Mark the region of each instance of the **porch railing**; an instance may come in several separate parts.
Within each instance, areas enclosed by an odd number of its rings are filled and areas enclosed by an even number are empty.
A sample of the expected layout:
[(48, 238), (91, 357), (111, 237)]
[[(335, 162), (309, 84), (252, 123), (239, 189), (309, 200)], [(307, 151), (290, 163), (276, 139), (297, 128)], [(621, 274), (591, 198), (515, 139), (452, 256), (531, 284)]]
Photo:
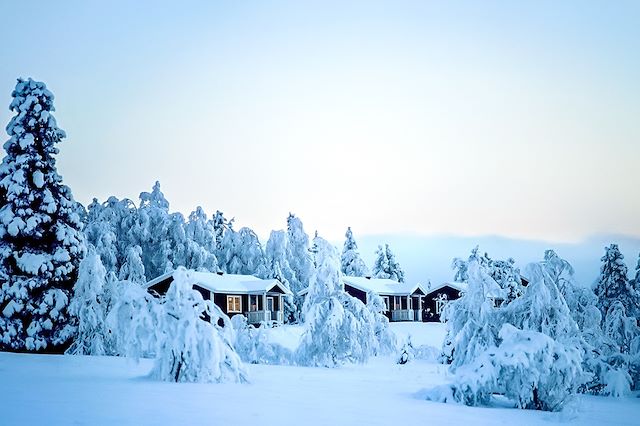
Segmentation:
[(392, 310), (391, 314), (391, 320), (394, 321), (414, 321), (414, 310)]
[(283, 322), (283, 311), (267, 311), (261, 310), (263, 311), (251, 311), (247, 313), (247, 321), (252, 324), (258, 324), (264, 321), (272, 321)]

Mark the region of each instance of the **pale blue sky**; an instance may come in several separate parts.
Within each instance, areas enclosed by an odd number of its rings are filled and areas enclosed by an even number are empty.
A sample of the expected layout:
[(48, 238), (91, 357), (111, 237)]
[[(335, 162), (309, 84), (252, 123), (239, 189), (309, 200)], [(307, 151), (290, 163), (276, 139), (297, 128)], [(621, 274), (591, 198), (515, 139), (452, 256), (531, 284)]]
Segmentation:
[(0, 121), (9, 121), (10, 94), (18, 75), (44, 80), (56, 95), (57, 120), (70, 137), (60, 146), (59, 171), (82, 203), (113, 194), (133, 198), (159, 179), (173, 209), (187, 213), (198, 204), (210, 213), (219, 209), (266, 237), (270, 229), (281, 228), (289, 210), (301, 216), (309, 233), (316, 229), (329, 238), (341, 238), (348, 224), (359, 234), (396, 233), (482, 235), (573, 241), (598, 233), (640, 234), (640, 24), (640, 2), (571, 1), (491, 2), (275, 2), (16, 2), (2, 1), (0, 11)]

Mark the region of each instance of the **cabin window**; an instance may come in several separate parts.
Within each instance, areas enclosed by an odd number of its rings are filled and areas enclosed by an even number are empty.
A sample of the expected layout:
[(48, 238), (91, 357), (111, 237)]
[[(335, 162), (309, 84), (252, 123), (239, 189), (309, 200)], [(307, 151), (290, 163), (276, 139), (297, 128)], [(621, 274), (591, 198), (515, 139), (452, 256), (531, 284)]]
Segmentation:
[(389, 311), (390, 309), (390, 304), (389, 297), (387, 296), (383, 296), (383, 299), (385, 307), (385, 312)]
[(230, 313), (241, 313), (242, 311), (241, 300), (241, 296), (227, 296), (227, 312)]
[(401, 310), (402, 308), (402, 297), (400, 296), (394, 296), (394, 309), (397, 310)]
[(259, 296), (257, 295), (250, 295), (249, 298), (249, 310), (250, 312), (254, 312), (258, 311)]

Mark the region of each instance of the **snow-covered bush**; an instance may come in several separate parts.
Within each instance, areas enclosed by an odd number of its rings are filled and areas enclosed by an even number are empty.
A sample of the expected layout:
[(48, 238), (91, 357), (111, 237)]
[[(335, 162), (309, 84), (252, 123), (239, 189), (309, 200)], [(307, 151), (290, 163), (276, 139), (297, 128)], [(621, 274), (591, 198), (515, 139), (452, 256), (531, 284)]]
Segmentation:
[(58, 126), (54, 117), (53, 95), (42, 82), (19, 79), (13, 92), (10, 108), (15, 114), (6, 128), (10, 139), (4, 143), (5, 155), (0, 166), (0, 350), (57, 352), (64, 350), (75, 332), (68, 311), (68, 306), (77, 277), (79, 264), (86, 250), (78, 204), (74, 200), (70, 189), (62, 183), (62, 177), (57, 173), (55, 156), (59, 151), (57, 145), (66, 135)]
[(490, 347), (469, 363), (461, 366), (457, 369), (453, 383), (437, 387), (426, 393), (427, 399), (444, 402), (453, 401), (461, 402), (467, 405), (487, 405), (494, 394), (501, 394), (514, 402), (518, 408), (534, 409), (549, 411), (558, 411), (572, 395), (582, 373), (581, 364), (581, 356), (577, 350), (565, 347), (543, 333), (520, 330), (509, 324), (504, 324), (499, 333), (499, 345)]
[(104, 287), (106, 283), (106, 271), (98, 255), (93, 247), (89, 246), (88, 254), (81, 262), (79, 268), (79, 276), (74, 288), (74, 294), (69, 307), (69, 313), (77, 319), (77, 331), (73, 344), (67, 349), (66, 354), (79, 355), (103, 355), (107, 354), (105, 342), (107, 338), (107, 329), (105, 324), (106, 308), (104, 301)]
[[(190, 272), (180, 266), (173, 274), (173, 280), (165, 296), (158, 298), (153, 297), (139, 285), (125, 281), (113, 283), (112, 295), (113, 305), (106, 320), (113, 337), (114, 352), (119, 355), (137, 358), (144, 357), (151, 357), (156, 359), (151, 375), (159, 380), (182, 382), (203, 382), (246, 381), (246, 375), (239, 357), (231, 345), (234, 339), (232, 326), (229, 319), (212, 301), (204, 300), (198, 291), (193, 290)], [(209, 317), (211, 322), (205, 321), (204, 316)], [(218, 326), (220, 320), (225, 326)]]
[[(178, 268), (173, 275), (173, 281), (162, 300), (158, 328), (160, 335), (157, 339), (155, 364), (150, 376), (166, 381), (183, 382), (209, 382), (246, 381), (246, 374), (238, 355), (233, 348), (233, 331), (230, 321), (212, 301), (205, 301), (200, 293), (192, 288), (193, 280), (186, 269)], [(225, 324), (223, 328), (217, 324), (221, 318)], [(202, 319), (205, 314), (210, 318), (211, 323)]]
[(106, 300), (109, 307), (106, 322), (109, 334), (108, 353), (115, 355), (136, 358), (155, 356), (158, 340), (162, 332), (159, 327), (162, 316), (162, 306), (159, 300), (154, 297), (138, 284), (127, 281), (114, 281), (106, 283)]
[(376, 345), (373, 314), (362, 302), (346, 294), (341, 286), (339, 260), (335, 248), (318, 236), (315, 240), (317, 267), (312, 277), (304, 307), (305, 328), (296, 355), (299, 363), (303, 365), (335, 367), (345, 362), (364, 362), (372, 355)]
[(254, 364), (289, 365), (294, 364), (294, 359), (292, 351), (276, 343), (269, 341), (269, 333), (270, 325), (265, 322), (256, 328), (252, 325), (247, 323), (247, 319), (242, 315), (234, 315), (231, 320), (235, 333), (234, 347), (243, 362)]

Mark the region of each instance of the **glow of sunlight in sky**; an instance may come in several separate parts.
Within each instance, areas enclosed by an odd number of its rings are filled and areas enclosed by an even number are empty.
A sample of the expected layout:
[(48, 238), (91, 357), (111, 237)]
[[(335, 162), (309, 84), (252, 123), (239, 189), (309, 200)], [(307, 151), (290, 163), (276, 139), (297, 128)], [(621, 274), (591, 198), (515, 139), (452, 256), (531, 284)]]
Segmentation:
[[(218, 209), (266, 239), (269, 230), (283, 228), (289, 210), (300, 215), (309, 233), (316, 229), (330, 239), (341, 238), (349, 224), (359, 234), (394, 233), (480, 235), (571, 241), (596, 233), (640, 234), (640, 78), (640, 3), (587, 1), (485, 2), (272, 2), (72, 2), (4, 2), (0, 7), (0, 103), (8, 105), (16, 76), (42, 79), (56, 95), (57, 121), (69, 136), (60, 146), (59, 170), (81, 203), (113, 195), (135, 199), (158, 179), (173, 209), (187, 214), (199, 204), (210, 214)], [(24, 15), (43, 14), (29, 26), (24, 25)], [(6, 124), (12, 115), (3, 107), (0, 118)]]

